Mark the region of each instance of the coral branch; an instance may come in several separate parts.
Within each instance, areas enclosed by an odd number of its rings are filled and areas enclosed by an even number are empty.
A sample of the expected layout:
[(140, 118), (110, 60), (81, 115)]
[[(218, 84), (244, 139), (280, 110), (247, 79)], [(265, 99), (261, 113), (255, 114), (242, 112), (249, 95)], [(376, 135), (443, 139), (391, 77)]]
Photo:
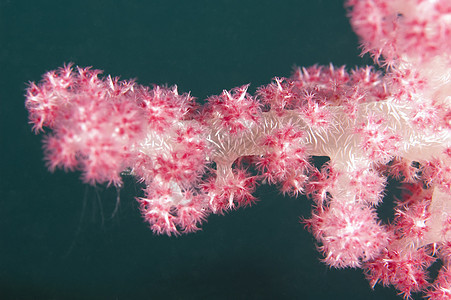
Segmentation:
[[(313, 201), (313, 215), (304, 221), (315, 237), (324, 262), (332, 267), (362, 267), (371, 284), (393, 285), (406, 299), (414, 292), (424, 291), (430, 299), (450, 298), (451, 187), (451, 3), (447, 0), (350, 0), (346, 2), (353, 28), (360, 37), (363, 47), (385, 71), (378, 71), (373, 67), (356, 68), (350, 71), (332, 65), (298, 68), (290, 78), (275, 77), (272, 83), (258, 88), (256, 95), (249, 95), (247, 84), (208, 98), (204, 107), (199, 107), (189, 94), (179, 94), (176, 87), (146, 86), (101, 75), (101, 71), (69, 65), (45, 74), (40, 84), (30, 83), (26, 97), (29, 119), (36, 133), (48, 131), (44, 139), (45, 158), (49, 169), (80, 170), (86, 183), (122, 185), (121, 173), (130, 174), (145, 185), (144, 194), (137, 198), (143, 216), (155, 234), (177, 235), (197, 231), (209, 214), (222, 214), (228, 210), (253, 204), (257, 199), (252, 195), (259, 183), (276, 184), (283, 193), (295, 196), (306, 193)], [(378, 218), (377, 207), (383, 202), (387, 182), (396, 180), (402, 192), (394, 202), (394, 220), (387, 222)], [(429, 278), (427, 268), (438, 258), (444, 265), (436, 278)], [(330, 160), (318, 170), (313, 162), (314, 156), (327, 156)]]

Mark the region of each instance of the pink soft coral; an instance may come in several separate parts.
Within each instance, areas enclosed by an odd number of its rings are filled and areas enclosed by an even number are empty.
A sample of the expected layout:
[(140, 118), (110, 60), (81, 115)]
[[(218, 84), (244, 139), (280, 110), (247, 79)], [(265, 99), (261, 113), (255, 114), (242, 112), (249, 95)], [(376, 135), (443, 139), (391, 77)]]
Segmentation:
[[(176, 87), (144, 87), (133, 82), (100, 76), (101, 71), (68, 66), (47, 73), (39, 84), (31, 83), (27, 91), (26, 107), (35, 132), (50, 131), (44, 140), (45, 154), (49, 169), (81, 170), (84, 181), (94, 184), (106, 183), (120, 186), (123, 172), (132, 175), (145, 185), (144, 194), (137, 199), (144, 218), (156, 234), (176, 235), (196, 231), (210, 213), (221, 214), (230, 209), (253, 204), (256, 200), (252, 194), (259, 182), (278, 185), (283, 193), (309, 195), (314, 201), (312, 216), (304, 221), (316, 238), (325, 263), (335, 267), (362, 267), (371, 284), (394, 285), (406, 299), (414, 292), (425, 291), (430, 299), (447, 299), (450, 285), (451, 189), (451, 5), (448, 0), (350, 0), (346, 2), (353, 28), (361, 39), (364, 53), (370, 53), (386, 71), (381, 72), (372, 67), (357, 68), (349, 72), (344, 67), (318, 66), (297, 69), (290, 78), (276, 77), (269, 85), (258, 88), (255, 96), (250, 95), (246, 85), (209, 97), (204, 108), (198, 108), (190, 94), (179, 94)], [(395, 201), (394, 220), (385, 225), (379, 219), (375, 209), (383, 201), (385, 188), (389, 177), (398, 180), (402, 193)], [(444, 264), (433, 284), (428, 276), (427, 268), (438, 258)], [(313, 156), (327, 156), (331, 160), (318, 170), (312, 162)]]

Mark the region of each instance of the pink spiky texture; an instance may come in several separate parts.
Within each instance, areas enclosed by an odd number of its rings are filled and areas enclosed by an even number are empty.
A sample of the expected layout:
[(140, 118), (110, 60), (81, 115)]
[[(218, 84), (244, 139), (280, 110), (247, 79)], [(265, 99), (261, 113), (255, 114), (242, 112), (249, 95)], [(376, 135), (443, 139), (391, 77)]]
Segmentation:
[[(48, 168), (52, 171), (58, 168), (81, 171), (83, 180), (91, 184), (122, 184), (121, 174), (132, 175), (145, 186), (138, 200), (143, 217), (155, 234), (177, 235), (197, 231), (210, 213), (223, 214), (229, 210), (253, 204), (257, 200), (253, 194), (258, 184), (276, 184), (282, 193), (294, 196), (306, 193), (313, 201), (312, 215), (304, 221), (315, 237), (324, 262), (330, 266), (363, 268), (371, 284), (393, 285), (407, 299), (415, 292), (425, 291), (430, 299), (447, 299), (450, 290), (451, 184), (451, 7), (448, 0), (350, 0), (346, 2), (353, 28), (360, 37), (364, 53), (370, 53), (385, 72), (369, 66), (348, 71), (345, 67), (315, 65), (296, 69), (291, 77), (275, 77), (270, 84), (258, 88), (255, 95), (248, 94), (249, 84), (223, 91), (220, 95), (207, 97), (205, 107), (200, 107), (189, 93), (179, 94), (176, 87), (154, 86), (150, 88), (128, 81), (101, 75), (101, 71), (69, 65), (45, 74), (40, 84), (30, 83), (26, 97), (29, 119), (36, 133), (47, 131), (44, 141), (44, 151)], [(394, 199), (393, 221), (380, 220), (376, 209), (385, 201), (387, 183), (396, 180), (401, 191)], [(437, 258), (444, 264), (436, 279), (428, 277), (428, 269)], [(329, 161), (319, 168), (313, 163), (315, 155), (328, 157)]]
[[(262, 142), (262, 147), (266, 147), (267, 151), (264, 156), (261, 157), (257, 163), (257, 167), (261, 170), (262, 174), (269, 183), (282, 183), (282, 191), (296, 194), (303, 192), (303, 186), (307, 178), (306, 174), (310, 166), (304, 147), (301, 146), (303, 133), (296, 130), (292, 125), (289, 124), (283, 128), (276, 130), (272, 133), (266, 136)], [(300, 145), (294, 148), (293, 145)]]
[(409, 299), (412, 293), (420, 291), (428, 287), (428, 282), (427, 269), (435, 260), (431, 255), (430, 249), (420, 248), (418, 249), (412, 249), (404, 252), (385, 250), (380, 254), (378, 258), (369, 262), (365, 263), (364, 268), (367, 278), (373, 287), (379, 282), (385, 286), (392, 285), (396, 288), (405, 299)]
[(361, 263), (377, 257), (382, 249), (387, 245), (389, 236), (385, 229), (378, 224), (375, 211), (369, 207), (361, 204), (340, 200), (336, 200), (329, 204), (318, 206), (314, 211), (311, 219), (307, 222), (315, 236), (320, 243), (319, 249), (325, 257), (323, 261), (327, 264), (334, 267), (360, 267)]
[(351, 22), (355, 31), (362, 39), (365, 52), (370, 52), (377, 62), (383, 56), (387, 64), (392, 64), (400, 60), (405, 55), (426, 59), (448, 52), (451, 47), (451, 35), (449, 14), (451, 13), (451, 6), (448, 0), (431, 1), (423, 0), (351, 0), (346, 3), (352, 8), (350, 12)]
[[(152, 230), (155, 234), (177, 235), (184, 233), (194, 232), (200, 229), (199, 226), (205, 219), (208, 213), (204, 206), (202, 197), (194, 195), (189, 192), (179, 193), (178, 194), (169, 188), (166, 189), (153, 186), (148, 188), (146, 196), (138, 199), (144, 219), (149, 223)], [(174, 205), (177, 200), (178, 204)]]
[(32, 83), (28, 89), (26, 105), (30, 112), (30, 120), (34, 125), (35, 131), (41, 131), (45, 125), (53, 130), (52, 134), (47, 136), (44, 143), (46, 158), (50, 171), (60, 167), (69, 170), (78, 169), (82, 170), (84, 181), (92, 183), (113, 183), (117, 185), (121, 183), (120, 172), (126, 168), (133, 150), (133, 144), (145, 134), (145, 125), (141, 110), (134, 102), (132, 93), (133, 83), (125, 81), (121, 82), (116, 81), (109, 77), (105, 79), (97, 78), (100, 71), (80, 68), (74, 73), (70, 64), (58, 70), (47, 73), (39, 85)]
[(205, 183), (204, 190), (207, 194), (210, 209), (215, 213), (222, 214), (229, 209), (250, 205), (256, 201), (256, 198), (251, 194), (255, 191), (256, 183), (256, 178), (250, 175), (244, 169), (236, 168), (224, 175), (219, 172), (216, 172), (216, 178), (212, 179)]
[(223, 128), (233, 134), (237, 134), (244, 131), (258, 122), (260, 117), (260, 103), (247, 93), (248, 85), (245, 85), (229, 91), (224, 90), (222, 94), (218, 96), (212, 96), (207, 100), (208, 102), (204, 112), (206, 121), (212, 122), (211, 126)]
[(384, 119), (373, 114), (369, 114), (365, 123), (356, 128), (357, 132), (361, 134), (361, 146), (371, 160), (377, 162), (383, 162), (387, 163), (393, 157), (396, 155), (398, 147), (397, 143), (401, 138), (392, 131), (385, 123)]
[(430, 299), (451, 299), (451, 271), (449, 267), (447, 266), (448, 267), (444, 267), (440, 270), (436, 280), (432, 288), (427, 292), (426, 296)]

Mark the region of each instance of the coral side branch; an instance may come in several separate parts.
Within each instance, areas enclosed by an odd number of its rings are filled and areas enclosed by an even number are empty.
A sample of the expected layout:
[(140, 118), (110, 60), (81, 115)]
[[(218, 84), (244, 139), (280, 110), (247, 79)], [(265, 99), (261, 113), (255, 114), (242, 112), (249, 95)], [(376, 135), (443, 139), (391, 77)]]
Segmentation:
[[(121, 186), (123, 174), (134, 176), (143, 186), (143, 193), (137, 197), (143, 217), (155, 234), (177, 235), (197, 231), (210, 214), (223, 214), (228, 210), (250, 205), (257, 200), (253, 194), (258, 184), (273, 184), (290, 196), (307, 195), (312, 201), (312, 215), (303, 221), (316, 239), (324, 261), (328, 266), (362, 268), (371, 285), (393, 285), (406, 299), (416, 292), (423, 292), (431, 299), (451, 299), (451, 5), (449, 1), (402, 0), (351, 0), (346, 3), (352, 26), (361, 39), (364, 53), (369, 53), (382, 71), (372, 66), (351, 69), (329, 65), (298, 68), (289, 78), (276, 77), (267, 85), (259, 87), (254, 95), (248, 94), (248, 84), (206, 98), (204, 106), (199, 106), (189, 93), (179, 93), (176, 86), (144, 86), (131, 81), (105, 76), (98, 70), (67, 65), (45, 74), (39, 83), (30, 82), (26, 96), (26, 107), (35, 133), (44, 132), (44, 154), (49, 170), (81, 171), (84, 183)], [(377, 209), (383, 201), (392, 201), (394, 217), (389, 221), (379, 216)], [(396, 199), (385, 199), (388, 181), (397, 183), (400, 192)], [(438, 259), (443, 265), (436, 278), (429, 278), (428, 269)], [(314, 163), (317, 156), (329, 157), (328, 162), (319, 167)]]

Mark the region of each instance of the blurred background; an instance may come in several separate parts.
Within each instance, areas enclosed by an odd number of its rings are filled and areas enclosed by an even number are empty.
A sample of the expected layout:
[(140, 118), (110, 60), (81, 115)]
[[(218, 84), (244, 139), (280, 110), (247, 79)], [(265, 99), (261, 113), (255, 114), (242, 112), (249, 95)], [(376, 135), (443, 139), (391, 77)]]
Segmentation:
[[(377, 286), (373, 292), (360, 270), (333, 270), (321, 263), (313, 238), (298, 220), (310, 215), (310, 203), (308, 199), (283, 197), (275, 187), (259, 186), (256, 195), (261, 201), (252, 207), (230, 212), (224, 216), (210, 216), (199, 233), (177, 237), (155, 236), (141, 218), (134, 197), (141, 195), (141, 187), (130, 178), (126, 178), (123, 189), (86, 186), (79, 179), (80, 173), (48, 172), (43, 161), (41, 137), (32, 134), (24, 105), (24, 93), (28, 81), (39, 81), (42, 74), (70, 62), (83, 66), (91, 66), (123, 79), (134, 78), (141, 84), (177, 84), (180, 92), (190, 92), (200, 100), (236, 86), (251, 83), (251, 92), (261, 85), (269, 83), (274, 76), (289, 76), (294, 66), (309, 66), (316, 63), (353, 66), (371, 64), (369, 58), (359, 58), (358, 42), (349, 25), (342, 1), (334, 0), (288, 1), (248, 0), (183, 1), (165, 0), (64, 1), (0, 0), (0, 299), (399, 299), (394, 290)], [(118, 212), (112, 216), (118, 197), (120, 201)]]

